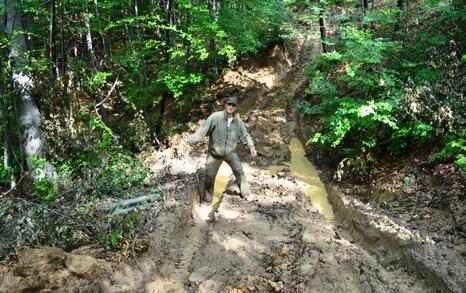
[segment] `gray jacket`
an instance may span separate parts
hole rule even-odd
[[[254,148],[253,142],[238,114],[235,113],[229,129],[228,128],[227,116],[226,111],[218,111],[211,114],[201,127],[196,131],[188,141],[189,145],[194,145],[200,143],[205,136],[209,136],[209,142],[208,151],[215,156],[225,156],[235,151],[238,140],[240,140],[246,144],[250,148]]]

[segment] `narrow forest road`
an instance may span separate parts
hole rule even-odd
[[[190,156],[181,155],[176,159],[170,158],[170,172],[174,179],[165,186],[173,191],[165,203],[166,208],[154,222],[151,245],[148,252],[131,264],[124,264],[102,283],[105,291],[112,292],[436,292],[415,273],[402,269],[389,270],[348,236],[341,235],[339,223],[323,216],[304,193],[302,187],[285,164],[291,161],[290,140],[297,135],[297,123],[290,103],[297,94],[302,94],[306,84],[305,68],[319,52],[318,45],[306,44],[298,39],[293,50],[278,46],[272,49],[267,61],[262,67],[254,60],[225,75],[222,82],[228,86],[238,86],[242,82],[255,86],[253,107],[242,116],[257,146],[260,156],[256,162],[252,162],[245,149],[240,152],[253,192],[253,199],[248,201],[238,196],[231,176],[220,208],[213,223],[206,223],[197,217],[196,203],[191,200],[196,193],[192,180],[201,174],[205,158],[205,145],[199,148]],[[178,154],[184,150],[179,145]]]
[[[241,115],[256,145],[259,155],[256,160],[251,159],[246,149],[239,147],[238,151],[251,186],[252,198],[246,200],[238,195],[238,189],[231,174],[225,180],[226,186],[221,204],[213,223],[204,222],[206,207],[198,205],[196,186],[201,182],[206,154],[206,144],[195,148],[187,155],[185,141],[190,133],[172,136],[170,148],[148,152],[141,155],[160,181],[163,198],[145,207],[152,207],[142,211],[150,240],[148,251],[117,265],[87,254],[86,248],[66,253],[58,248],[42,247],[19,247],[10,267],[0,264],[0,292],[228,292],[232,293],[247,292],[466,292],[465,260],[447,244],[437,244],[430,238],[395,222],[372,207],[340,194],[330,186],[324,187],[316,172],[303,175],[296,171],[296,164],[303,163],[310,172],[314,167],[302,156],[304,152],[298,138],[307,125],[300,125],[299,115],[292,107],[293,99],[303,96],[308,80],[307,68],[320,53],[320,42],[315,35],[319,29],[306,27],[293,41],[278,42],[257,55],[241,61],[234,70],[226,71],[203,97],[204,114],[209,114],[224,94],[237,94],[245,98],[240,107]],[[135,247],[136,238],[128,239],[127,254],[138,255]],[[306,176],[312,179],[306,183],[302,180]]]

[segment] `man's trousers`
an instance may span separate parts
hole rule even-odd
[[[205,171],[204,192],[204,197],[202,200],[205,202],[211,202],[214,192],[214,188],[215,178],[221,165],[223,161],[227,162],[234,174],[242,196],[247,198],[250,194],[250,189],[238,155],[234,152],[231,153],[223,157],[214,156],[209,152],[207,156],[206,163]]]

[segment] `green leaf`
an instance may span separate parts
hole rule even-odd
[[[111,244],[112,246],[116,246],[123,238],[123,236],[121,232],[115,232],[111,234],[110,237]]]
[[[100,86],[104,84],[106,81],[107,77],[111,76],[114,74],[110,72],[103,72],[103,71],[95,74],[92,79],[92,85],[96,86]]]

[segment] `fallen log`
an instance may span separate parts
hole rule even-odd
[[[96,206],[97,211],[113,211],[115,208],[120,207],[123,209],[130,207],[135,205],[146,204],[154,200],[160,196],[162,195],[158,194],[157,195],[147,196],[140,196],[136,198],[121,200],[114,203],[103,205]]]

